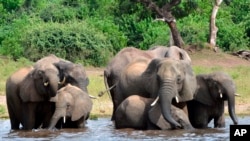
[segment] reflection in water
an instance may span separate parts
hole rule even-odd
[[[226,128],[218,129],[211,128],[207,129],[180,130],[172,130],[168,131],[158,130],[145,130],[147,131],[128,129],[114,129],[114,126],[110,118],[101,118],[97,120],[89,120],[86,128],[80,129],[64,129],[52,131],[47,130],[43,129],[28,131],[10,131],[10,120],[0,120],[0,137],[4,140],[13,140],[17,141],[22,140],[36,140],[40,141],[45,140],[65,140],[70,139],[70,141],[87,139],[88,140],[106,140],[110,141],[133,140],[167,140],[165,139],[172,140],[229,140],[229,124],[232,124],[232,121],[227,116],[226,121]],[[246,124],[250,122],[250,117],[246,116],[248,117],[243,117],[239,118],[239,124]],[[209,125],[212,127],[212,123]]]

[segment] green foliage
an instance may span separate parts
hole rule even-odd
[[[26,16],[21,16],[22,18],[14,20],[11,24],[1,27],[0,28],[0,53],[3,55],[10,56],[14,59],[17,59],[23,56],[23,47],[20,43],[27,27],[29,23],[29,22]]]
[[[25,57],[35,61],[44,55],[52,53],[74,61],[83,62],[87,65],[105,65],[107,60],[119,51],[126,46],[133,46],[142,49],[146,49],[156,45],[169,45],[169,26],[163,22],[156,21],[155,13],[136,1],[128,0],[55,0],[41,0],[37,1],[31,0],[0,0],[0,54],[12,57],[14,59]],[[250,3],[246,0],[235,0],[230,2],[230,4],[226,1],[221,5],[217,15],[216,24],[219,29],[217,36],[217,45],[224,51],[233,51],[250,48],[250,12]],[[186,44],[203,44],[207,42],[209,37],[209,20],[211,13],[214,0],[205,1],[201,0],[194,1],[188,0],[181,2],[178,6],[173,8],[172,14],[176,17],[177,21],[176,23],[179,31],[183,39]],[[156,4],[164,5],[166,1],[160,0]]]
[[[185,43],[192,44],[198,43],[202,43],[207,42],[208,37],[209,33],[207,32],[201,32],[204,31],[208,31],[209,29],[207,22],[208,21],[208,17],[206,18],[200,15],[194,14],[192,14],[184,18],[179,20],[178,27],[180,30],[181,28],[180,33]]]
[[[112,45],[113,47],[111,48],[112,52],[117,52],[121,50],[121,49],[127,45],[127,40],[128,40],[126,36],[125,36],[123,32],[119,31],[119,27],[112,22],[112,17],[107,17],[103,19],[96,18],[92,17],[94,18],[90,18],[87,20],[88,24],[89,24],[97,28],[98,30],[103,32]]]
[[[43,24],[43,26],[34,26],[26,35],[22,43],[25,48],[25,52],[24,56],[32,60],[33,61],[37,60],[42,57],[51,53],[63,58],[73,61],[77,61],[81,60],[85,65],[89,65],[100,66],[106,63],[109,55],[109,49],[113,47],[111,44],[102,33],[98,31],[93,27],[89,25],[84,22],[70,22],[66,24],[52,23]]]
[[[14,11],[20,8],[20,7],[24,1],[25,0],[0,0],[0,4],[2,4],[3,8],[10,12],[13,11]]]

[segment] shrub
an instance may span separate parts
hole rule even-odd
[[[103,65],[107,62],[112,46],[109,40],[107,40],[106,36],[91,26],[83,22],[73,22],[65,24],[53,23],[48,23],[41,26],[34,26],[27,34],[25,39],[22,43],[25,48],[25,52],[24,56],[34,61],[44,56],[52,53],[58,56],[74,62],[76,61],[80,61],[87,65],[99,66]]]

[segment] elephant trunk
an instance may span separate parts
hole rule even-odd
[[[78,87],[85,92],[87,92],[88,94],[87,86],[86,82],[83,81],[87,81],[86,80],[82,80],[78,82]]]
[[[63,108],[56,108],[56,109],[51,119],[50,124],[48,128],[49,129],[53,129],[61,117],[65,117],[66,113],[66,110]]]
[[[234,93],[227,92],[228,96],[228,110],[229,114],[235,125],[239,124],[238,123],[238,122],[235,112],[235,97]]]
[[[178,91],[173,89],[175,88],[173,84],[175,84],[170,80],[169,80],[165,82],[164,81],[159,90],[159,92],[160,105],[164,119],[169,122],[172,128],[174,128],[181,127],[179,123],[176,122],[172,116],[171,111],[171,107],[172,99],[176,96],[177,92]]]
[[[56,94],[59,87],[58,86],[59,79],[58,76],[55,75],[51,73],[51,75],[49,77],[49,87],[51,88],[48,89],[49,97],[54,97]]]

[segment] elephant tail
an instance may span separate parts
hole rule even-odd
[[[110,90],[114,88],[116,85],[117,84],[115,84],[110,87],[109,87],[108,83],[108,79],[107,81],[109,75],[107,71],[105,69],[104,72],[104,80],[105,88],[107,88],[103,91],[99,92],[98,96],[101,97],[102,96],[107,92],[110,98],[111,98]]]

